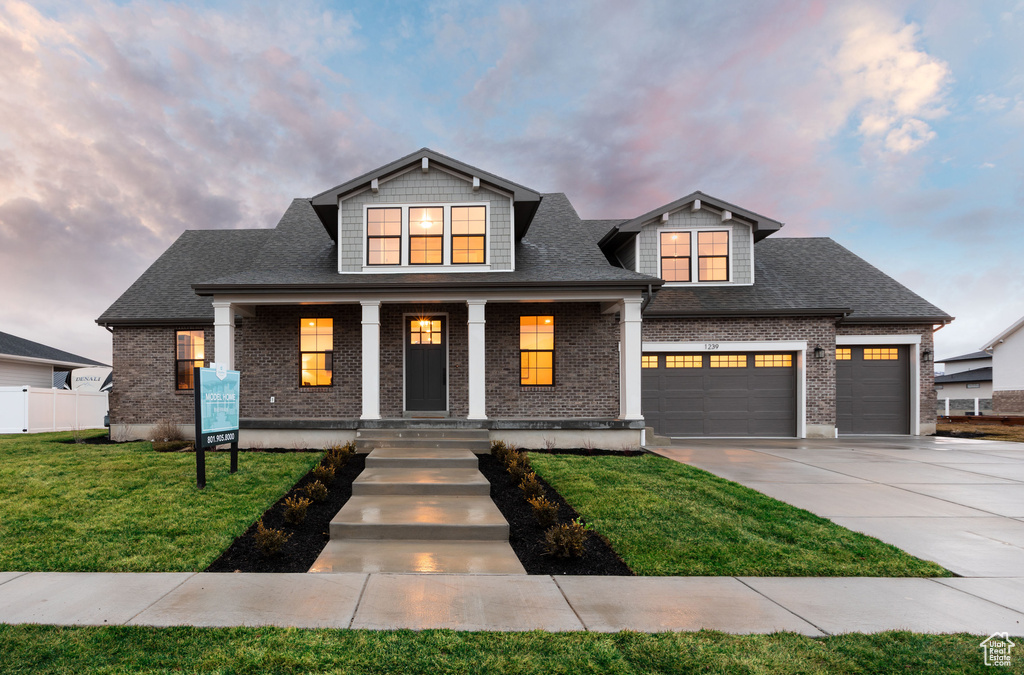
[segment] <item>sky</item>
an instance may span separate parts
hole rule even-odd
[[[186,229],[274,227],[293,197],[310,196],[425,146],[539,191],[566,193],[583,218],[628,218],[699,190],[785,223],[778,237],[829,236],[957,318],[936,334],[937,359],[977,350],[1024,314],[1024,222],[1024,2],[902,1],[577,1],[313,2],[65,2],[0,0],[0,269],[0,330],[110,364],[111,335],[94,321]]]

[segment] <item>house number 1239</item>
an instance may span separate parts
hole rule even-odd
[[[705,343],[705,349],[708,350],[716,350],[720,347],[718,343]]]

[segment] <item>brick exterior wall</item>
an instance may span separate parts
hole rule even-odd
[[[112,366],[116,380],[109,397],[111,423],[128,425],[149,424],[165,421],[183,424],[194,423],[194,405],[193,390],[176,390],[176,330],[204,330],[205,350],[204,355],[208,363],[214,361],[214,332],[212,326],[188,325],[184,326],[138,327],[115,327],[113,334],[113,347]]]
[[[916,324],[899,325],[881,324],[838,324],[837,329],[837,335],[921,335],[920,354],[927,350],[934,354],[934,332],[932,326]],[[937,392],[934,387],[934,370],[932,362],[920,364],[920,413],[919,420],[921,424],[934,424],[936,420]]]
[[[667,319],[645,318],[643,325],[643,341],[648,342],[712,342],[789,341],[806,340],[809,352],[819,345],[826,350],[827,357],[823,359],[808,358],[806,372],[806,420],[808,424],[835,425],[835,325],[832,317],[768,317],[764,318],[721,318]]]
[[[1020,415],[1024,414],[1024,391],[1020,390],[993,391],[993,411],[997,414],[1004,415],[1011,414]]]
[[[358,418],[361,413],[361,309],[360,305],[344,305],[282,306],[258,306],[255,318],[242,318],[237,321],[235,339],[235,366],[241,373],[241,418],[327,419]],[[333,318],[333,348],[334,370],[331,387],[300,387],[300,358],[299,325],[302,318]],[[272,395],[276,402],[269,403]]]
[[[597,303],[521,303],[507,304],[487,303],[486,308],[486,414],[493,418],[560,418],[589,417],[617,418],[619,414],[618,323],[616,316],[602,314]],[[520,387],[519,316],[553,315],[555,326],[554,357],[554,387]]]

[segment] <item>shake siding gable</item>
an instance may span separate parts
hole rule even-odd
[[[425,174],[417,168],[395,178],[381,183],[377,194],[366,190],[344,200],[341,205],[339,241],[341,248],[341,272],[362,272],[365,259],[364,205],[490,202],[489,217],[487,262],[491,270],[512,270],[511,230],[512,226],[511,198],[482,186],[474,192],[471,183],[438,169],[431,169]]]
[[[658,240],[660,229],[711,230],[728,230],[730,234],[730,249],[732,274],[730,284],[752,284],[752,272],[751,227],[745,223],[733,220],[723,222],[718,214],[707,210],[691,211],[687,207],[670,214],[668,223],[662,223],[660,219],[646,225],[641,229],[636,238],[640,256],[639,273],[661,277]],[[697,247],[694,240],[694,252]]]

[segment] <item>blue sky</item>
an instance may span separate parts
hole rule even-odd
[[[1024,172],[1024,4],[1013,2],[531,2],[205,3],[123,2],[0,2],[0,195],[0,330],[109,362],[111,336],[92,322],[184,229],[272,227],[294,196],[309,196],[425,145],[541,191],[565,191],[584,218],[632,217],[698,189],[787,223],[781,236],[830,236],[958,318],[937,334],[938,357],[973,351],[1024,314],[1024,266],[1020,262]]]

